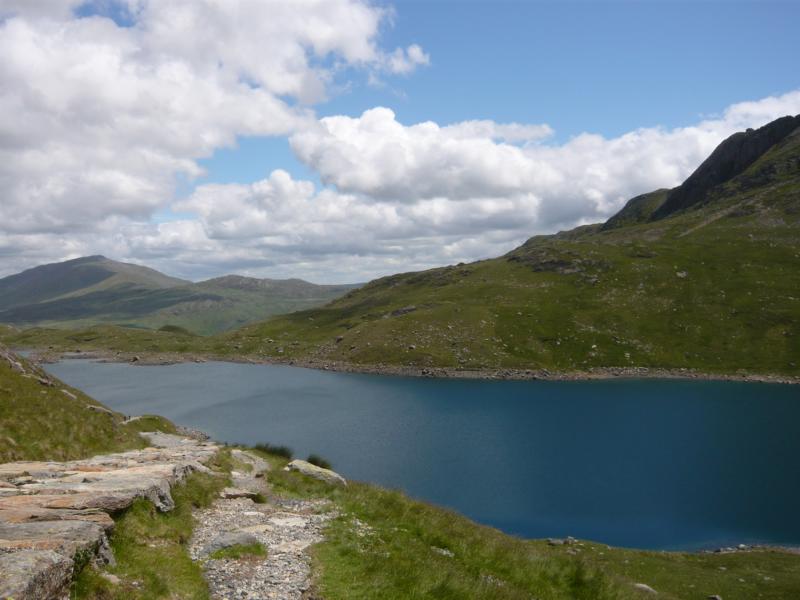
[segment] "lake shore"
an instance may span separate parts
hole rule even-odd
[[[494,369],[478,368],[422,367],[403,365],[369,365],[308,359],[287,359],[259,357],[169,353],[128,353],[92,350],[83,352],[41,352],[34,349],[30,355],[39,362],[54,362],[66,359],[85,359],[146,365],[165,365],[181,363],[214,361],[238,363],[292,366],[327,371],[409,377],[452,379],[499,380],[585,381],[619,379],[666,379],[743,382],[800,385],[800,376],[748,373],[707,373],[685,368],[621,367],[597,367],[584,371],[558,371],[546,369],[528,369],[508,368]]]

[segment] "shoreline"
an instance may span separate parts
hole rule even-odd
[[[56,352],[31,349],[31,357],[38,362],[55,362],[68,359],[82,359],[153,366],[186,363],[221,362],[289,366],[335,372],[441,379],[498,380],[519,381],[599,381],[619,379],[641,379],[719,381],[800,385],[800,376],[748,373],[708,373],[685,368],[629,367],[597,367],[584,371],[560,371],[544,369],[501,368],[497,369],[477,368],[473,369],[446,367],[423,367],[396,365],[368,365],[310,359],[300,359],[194,354],[117,352],[97,350]]]

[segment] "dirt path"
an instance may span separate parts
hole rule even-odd
[[[247,451],[233,450],[233,456],[242,468],[231,473],[235,490],[227,489],[228,498],[220,498],[212,507],[195,512],[196,528],[189,547],[192,558],[202,562],[213,599],[300,599],[310,585],[310,561],[306,552],[307,548],[323,539],[322,531],[326,521],[332,516],[324,511],[329,505],[324,501],[274,501],[259,504],[249,497],[235,497],[247,492],[267,496],[269,463]],[[209,550],[222,538],[247,540],[248,534],[266,548],[266,556],[248,556],[238,559],[209,557]]]

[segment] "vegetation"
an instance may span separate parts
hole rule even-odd
[[[138,435],[138,431],[155,431],[174,432],[174,425],[161,417],[149,416],[124,424],[122,415],[110,411],[81,391],[64,384],[20,357],[13,356],[25,370],[25,375],[12,368],[10,362],[0,357],[0,463],[21,460],[72,460],[99,454],[144,447],[146,442]],[[99,407],[95,411],[88,407]]]
[[[260,557],[262,558],[267,556],[267,552],[263,545],[258,542],[253,544],[239,544],[218,550],[210,554],[210,558],[217,560],[224,559],[237,560],[250,557]]]
[[[316,454],[310,454],[306,460],[309,463],[322,468],[329,469],[333,468],[331,463],[322,457]]]
[[[274,315],[321,305],[353,289],[352,285],[320,286],[296,279],[284,280],[255,279],[231,275],[197,283],[170,277],[148,268],[114,261],[101,256],[91,256],[64,262],[41,266],[0,280],[0,322],[31,326],[40,324],[56,327],[77,327],[105,323],[110,323],[133,328],[157,329],[180,334],[196,333],[211,334]]]
[[[283,458],[290,460],[293,458],[293,453],[292,449],[286,446],[278,445],[273,445],[269,443],[260,443],[255,445],[255,449],[265,454]]]
[[[800,555],[768,550],[726,554],[671,553],[621,549],[583,540],[561,545],[519,539],[474,523],[451,511],[413,500],[399,492],[351,481],[347,487],[333,486],[280,468],[282,463],[273,455],[275,462],[268,478],[275,494],[292,498],[328,498],[337,514],[326,531],[326,540],[313,549],[316,594],[329,600],[395,598],[479,598],[604,599],[631,599],[651,597],[648,592],[635,589],[634,583],[644,583],[656,589],[662,599],[703,599],[717,593],[727,600],[784,599],[800,594]]]

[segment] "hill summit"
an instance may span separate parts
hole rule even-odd
[[[36,267],[0,280],[0,323],[19,325],[75,326],[107,323],[155,329],[167,325],[180,326],[196,333],[213,333],[285,312],[321,305],[349,291],[353,286],[322,286],[295,279],[283,280],[259,279],[230,275],[198,283],[168,276],[148,267],[115,261],[99,255],[95,255]]]

